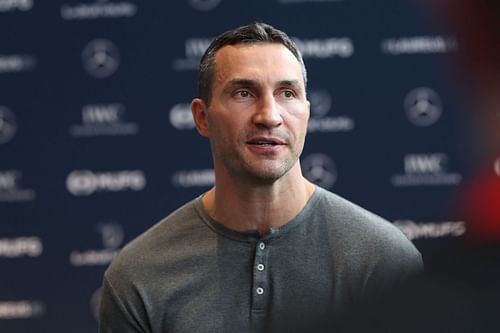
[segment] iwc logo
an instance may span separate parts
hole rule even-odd
[[[82,56],[85,69],[92,76],[98,78],[106,78],[112,75],[117,69],[120,63],[120,56],[117,48],[113,43],[108,40],[102,39],[97,39],[88,43],[83,50]]]
[[[204,53],[212,41],[212,38],[201,37],[197,38],[189,38],[185,40],[184,45],[184,58],[177,58],[172,61],[172,68],[177,71],[197,70],[201,58]]]
[[[409,92],[404,101],[404,107],[408,118],[410,122],[417,126],[430,126],[436,123],[439,119],[442,113],[442,104],[439,95],[432,89],[424,87],[420,87]]]
[[[332,188],[337,178],[337,172],[335,164],[333,160],[329,156],[322,154],[316,153],[318,154],[313,154],[306,157],[302,160],[302,167],[305,177],[310,181],[326,189]]]
[[[193,8],[200,11],[209,11],[214,9],[220,4],[221,0],[188,0],[188,2],[191,6]]]
[[[14,136],[17,130],[17,124],[16,119],[12,111],[7,108],[3,106],[0,106],[0,145],[9,142]]]
[[[422,154],[405,154],[403,163],[404,167],[404,173],[400,174],[396,174],[391,177],[391,182],[393,186],[398,187],[421,186],[437,186],[456,185],[460,183],[462,179],[462,175],[460,173],[447,171],[449,158],[445,153],[424,153]]]
[[[120,103],[113,103],[109,104],[91,104],[82,106],[81,119],[81,124],[77,125],[71,126],[69,132],[72,137],[83,137],[106,136],[134,135],[139,132],[139,127],[137,123],[125,121],[125,106]]]

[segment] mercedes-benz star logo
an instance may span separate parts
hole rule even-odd
[[[302,167],[305,177],[310,181],[326,189],[330,189],[336,181],[337,177],[337,172],[335,164],[333,160],[329,156],[322,154],[317,153],[310,155],[303,159],[302,163]]]
[[[421,87],[409,92],[404,101],[404,105],[409,121],[418,126],[430,126],[438,121],[442,113],[442,104],[439,95],[433,90],[429,88]]]
[[[13,112],[4,106],[0,106],[0,145],[9,142],[14,136],[17,130],[17,124],[16,119]]]
[[[102,39],[97,39],[88,43],[83,50],[82,56],[85,69],[92,76],[98,78],[105,78],[111,76],[118,68],[120,61],[119,53],[117,47],[110,41]]]

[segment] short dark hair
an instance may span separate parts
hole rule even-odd
[[[307,82],[307,72],[300,51],[297,46],[289,36],[284,32],[264,23],[254,23],[243,26],[225,32],[214,39],[205,52],[200,61],[198,76],[198,96],[210,105],[211,94],[214,72],[216,53],[225,46],[246,43],[250,44],[255,43],[276,43],[281,44],[289,49],[299,62],[302,68],[303,79],[305,85]]]

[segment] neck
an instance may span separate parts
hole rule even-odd
[[[221,179],[216,176],[216,186],[206,193],[202,201],[209,214],[213,219],[231,229],[242,232],[253,230],[258,230],[261,235],[267,234],[270,228],[277,228],[287,223],[297,215],[304,207],[316,188],[302,176],[299,163],[285,176],[270,184],[241,184],[241,180],[237,181],[225,179]]]

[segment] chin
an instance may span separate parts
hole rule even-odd
[[[263,168],[255,169],[257,168],[252,168],[246,171],[247,176],[253,180],[259,183],[266,184],[271,184],[282,178],[291,169],[284,166],[274,167]]]

